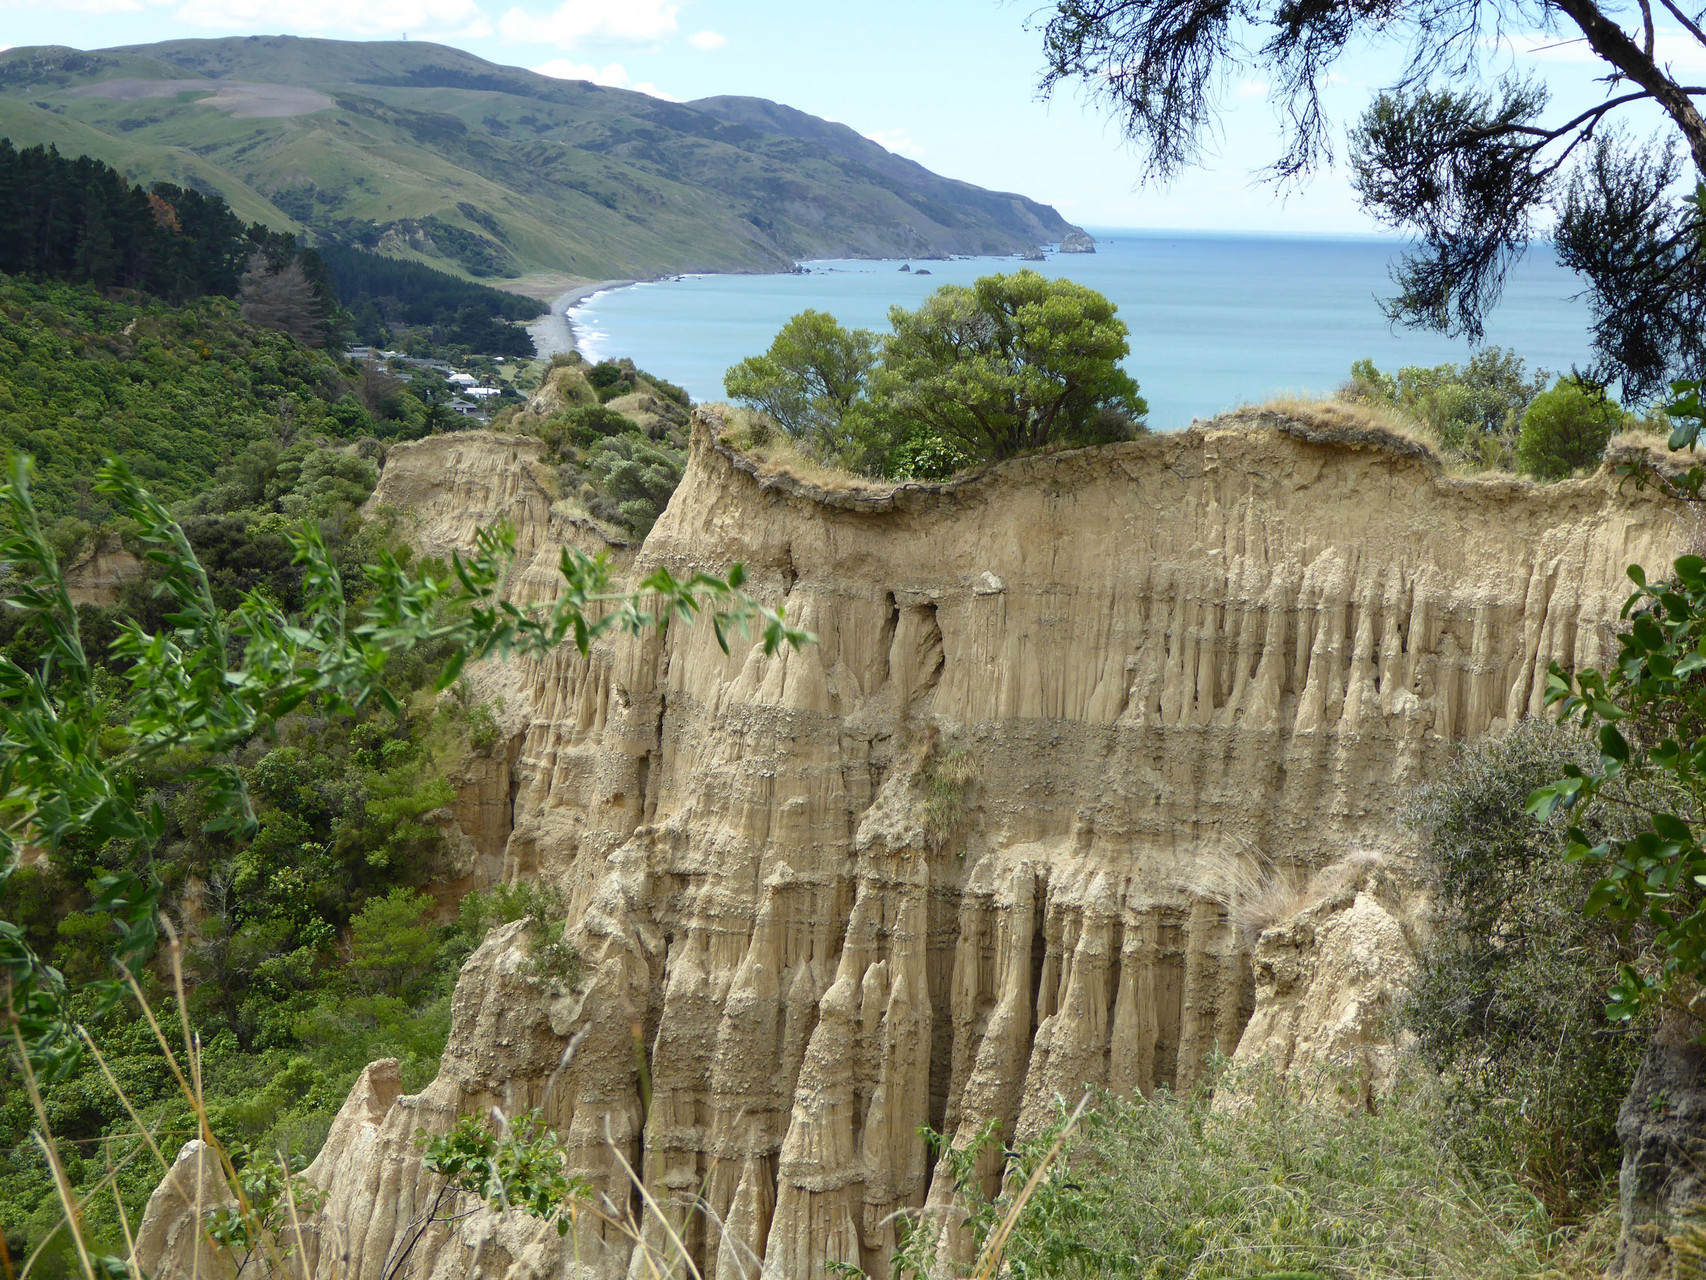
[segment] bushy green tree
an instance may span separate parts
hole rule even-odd
[[[440,946],[439,932],[432,923],[433,898],[400,886],[381,897],[374,897],[351,921],[350,968],[353,979],[364,988],[398,996],[411,995],[429,975]]]
[[[1601,389],[1586,386],[1571,377],[1562,378],[1550,389],[1537,395],[1523,416],[1516,450],[1524,470],[1544,480],[1566,477],[1575,469],[1594,465],[1603,456],[1607,443],[1623,423],[1625,416],[1620,406]]]
[[[828,313],[809,309],[788,320],[764,354],[745,359],[725,373],[725,389],[732,399],[768,414],[789,434],[816,446],[823,454],[833,457],[845,451],[844,422],[865,393],[866,382],[876,362],[878,339],[870,330],[844,328]]]
[[[1129,352],[1128,331],[1108,299],[1086,286],[1026,270],[983,277],[970,286],[943,286],[916,311],[891,308],[892,334],[885,342],[871,397],[880,415],[895,421],[922,426],[975,460],[1002,459],[1049,445],[1098,443],[1127,437],[1139,428],[1148,407],[1119,363]]]
[[[898,479],[942,479],[978,461],[1002,459],[1042,447],[1093,444],[1129,438],[1142,430],[1147,406],[1119,362],[1129,353],[1128,330],[1107,298],[1084,286],[1025,270],[938,289],[916,312],[895,306],[889,313],[893,332],[879,342],[869,331],[844,329],[828,314],[808,310],[790,320],[764,355],[749,358],[729,370],[724,383],[731,397],[762,412],[822,460],[851,470]]]

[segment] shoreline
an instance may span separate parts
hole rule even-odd
[[[551,301],[549,313],[524,326],[534,341],[538,358],[547,360],[556,355],[572,353],[578,349],[573,326],[566,313],[570,309],[597,293],[638,283],[635,279],[614,279],[594,282],[574,287]]]

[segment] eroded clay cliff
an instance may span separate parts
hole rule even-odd
[[[400,1097],[382,1065],[362,1080],[310,1174],[329,1194],[316,1234],[354,1280],[377,1280],[425,1196],[415,1131],[442,1132],[459,1112],[541,1110],[586,1174],[618,1204],[631,1198],[614,1150],[642,1169],[706,1276],[815,1277],[842,1261],[885,1275],[899,1209],[947,1197],[918,1126],[965,1136],[995,1116],[1010,1139],[1032,1133],[1089,1082],[1129,1092],[1191,1083],[1211,1050],[1236,1051],[1261,997],[1247,1053],[1347,1052],[1369,1034],[1391,979],[1359,958],[1372,946],[1403,959],[1407,921],[1381,887],[1403,874],[1407,846],[1390,821],[1400,795],[1464,741],[1541,711],[1546,664],[1601,659],[1634,562],[1666,563],[1684,536],[1669,508],[1601,477],[1549,486],[1447,480],[1425,456],[1370,439],[1329,439],[1287,419],[1245,418],[1123,445],[1010,463],[957,485],[832,494],[757,473],[698,423],[690,471],[633,565],[686,571],[746,564],[754,590],[818,634],[817,645],[768,658],[747,642],[725,657],[704,625],[480,673],[482,696],[501,695],[514,740],[479,812],[493,870],[561,887],[585,974],[574,990],[538,978],[518,927],[491,938],[463,972],[441,1074],[421,1095]],[[421,544],[442,554],[498,515],[523,529],[523,592],[547,591],[557,543],[582,536],[552,510],[530,443],[465,434],[394,448],[375,501],[413,509]],[[647,1274],[626,1239],[590,1218],[569,1238],[482,1213],[422,1235],[407,1270],[430,1277]],[[1355,874],[1260,949],[1203,872],[1216,859],[1300,875],[1351,858]],[[1327,984],[1322,965],[1336,946],[1361,985]]]

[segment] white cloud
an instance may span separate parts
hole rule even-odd
[[[498,24],[504,39],[516,42],[545,43],[568,49],[587,42],[613,42],[642,43],[661,39],[675,33],[680,5],[661,0],[568,0],[550,13],[536,14],[515,6],[504,13]]]
[[[551,60],[531,68],[536,73],[560,79],[584,80],[608,87],[628,89],[669,101],[680,101],[649,81],[634,81],[621,63],[611,62],[601,67],[588,63],[578,63],[570,59],[560,58]]]
[[[100,15],[124,12],[139,12],[144,7],[140,0],[57,0],[54,7],[60,12]],[[0,7],[11,8],[35,7],[19,0],[15,3],[0,3]],[[9,45],[0,45],[0,53],[15,46]]]
[[[1505,47],[1516,55],[1542,61],[1570,63],[1598,63],[1602,61],[1583,38],[1570,39],[1558,33],[1530,32],[1505,37]],[[1655,55],[1658,62],[1677,70],[1706,70],[1706,48],[1685,31],[1678,27],[1656,26],[1655,31]]]
[[[867,132],[865,137],[892,152],[916,160],[923,159],[925,150],[910,138],[909,131],[904,128]]]
[[[476,0],[375,0],[353,5],[344,0],[185,0],[174,9],[176,18],[196,25],[228,29],[240,27],[322,32],[353,36],[395,36],[405,32],[418,37],[450,36],[476,38],[490,34],[490,23]]]
[[[1270,90],[1270,84],[1265,80],[1258,78],[1244,79],[1236,88],[1235,93],[1236,98],[1243,100],[1258,98],[1266,98]]]
[[[710,30],[702,30],[689,35],[687,43],[696,49],[704,51],[713,51],[723,48],[728,42],[727,37],[717,32]]]

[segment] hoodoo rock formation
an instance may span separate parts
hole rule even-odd
[[[918,1127],[966,1137],[994,1116],[1008,1142],[1035,1132],[1089,1083],[1130,1093],[1190,1084],[1212,1051],[1266,1053],[1283,1059],[1377,1032],[1383,978],[1369,956],[1403,956],[1410,922],[1389,886],[1403,878],[1408,846],[1390,819],[1400,796],[1461,743],[1542,711],[1546,665],[1603,659],[1633,563],[1667,564],[1684,540],[1673,510],[1602,476],[1554,485],[1452,480],[1415,448],[1255,413],[1137,442],[1008,463],[956,484],[828,493],[761,470],[713,439],[715,419],[699,417],[688,475],[634,561],[634,571],[748,568],[752,587],[818,635],[816,645],[768,658],[748,642],[721,654],[709,626],[689,626],[478,673],[483,696],[503,692],[509,814],[481,791],[480,840],[504,875],[550,881],[563,892],[583,972],[573,986],[539,976],[520,924],[495,932],[462,972],[441,1074],[422,1094],[398,1097],[394,1067],[370,1067],[308,1176],[327,1193],[312,1234],[349,1280],[379,1280],[433,1189],[421,1172],[416,1131],[444,1132],[459,1114],[539,1110],[592,1182],[620,1205],[632,1198],[616,1152],[640,1170],[706,1277],[817,1277],[839,1261],[885,1275],[901,1209],[950,1196]],[[545,591],[557,543],[590,535],[552,512],[544,480],[528,479],[535,443],[462,434],[393,449],[374,502],[414,508],[424,545],[464,545],[477,522],[505,514],[523,528],[525,592]],[[587,1215],[565,1239],[519,1215],[478,1214],[423,1232],[405,1270],[423,1278],[646,1275],[630,1240]],[[1289,928],[1260,934],[1204,869],[1233,862],[1275,877],[1349,867]]]

